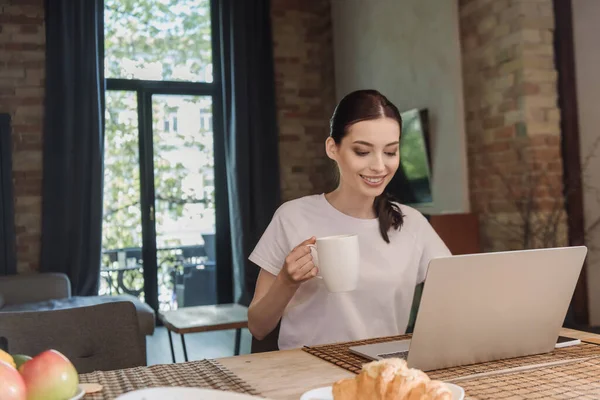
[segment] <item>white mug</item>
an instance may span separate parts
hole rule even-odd
[[[309,245],[313,259],[314,264],[318,267],[319,273],[317,277],[322,279],[330,292],[346,292],[355,290],[358,283],[360,258],[359,255],[358,235],[340,235],[338,236],[333,236],[317,238],[316,245]]]

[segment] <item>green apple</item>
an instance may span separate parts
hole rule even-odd
[[[20,354],[15,354],[17,355],[12,355],[14,361],[16,365],[16,369],[18,369],[26,362],[32,359],[32,357],[26,355]]]

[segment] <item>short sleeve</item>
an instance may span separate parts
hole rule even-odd
[[[288,239],[284,227],[284,225],[281,206],[276,212],[267,228],[258,243],[249,257],[250,261],[274,275],[278,275],[283,266],[285,259],[291,250],[289,248]]]
[[[432,259],[440,257],[445,257],[453,255],[443,241],[435,231],[425,217],[421,215],[422,221],[417,239],[422,245],[422,251],[419,263],[419,271],[417,279],[417,284],[424,282],[426,277],[429,264]]]

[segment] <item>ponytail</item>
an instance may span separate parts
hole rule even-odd
[[[390,243],[388,232],[392,227],[396,230],[400,229],[403,223],[404,216],[397,204],[393,202],[391,196],[385,192],[375,198],[374,205],[374,210],[379,222],[379,226],[381,235],[386,242],[386,243]]]

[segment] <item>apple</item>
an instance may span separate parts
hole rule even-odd
[[[18,371],[5,361],[0,361],[0,400],[26,400],[27,397],[26,392],[26,386],[24,381]]]
[[[22,364],[32,359],[32,357],[26,355],[20,354],[16,354],[12,356],[15,364],[16,369],[18,370]]]
[[[21,365],[19,371],[25,382],[27,390],[27,400],[67,400],[74,397],[78,389],[78,374],[75,368],[68,358],[56,350],[47,350],[34,357],[30,360]]]

